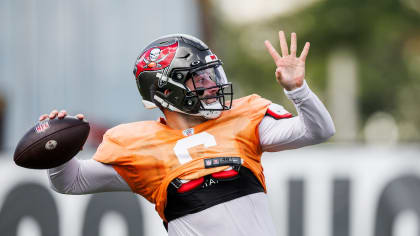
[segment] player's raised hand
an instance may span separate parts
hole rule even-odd
[[[268,40],[264,42],[267,49],[270,54],[274,60],[277,67],[275,73],[276,79],[285,89],[289,91],[302,86],[305,75],[305,61],[310,47],[310,43],[306,42],[302,52],[299,57],[296,57],[297,45],[296,33],[291,33],[290,55],[289,53],[288,46],[284,32],[280,31],[279,33],[280,45],[282,56],[280,56],[276,50]]]
[[[51,110],[50,114],[44,114],[39,117],[39,121],[41,121],[47,119],[47,118],[52,119],[59,118],[57,119],[62,119],[67,116],[67,114],[66,110],[61,110],[59,113],[56,109],[52,111]],[[84,119],[84,115],[82,114],[77,114],[76,116],[79,120],[83,120]]]

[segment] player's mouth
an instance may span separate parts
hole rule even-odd
[[[204,101],[207,105],[210,104],[215,103],[217,100],[217,98],[205,98],[203,99]]]
[[[204,103],[208,104],[206,105],[212,104],[218,101],[218,97],[217,94],[213,94],[211,95],[205,95],[201,97],[200,96],[200,100],[204,101]]]

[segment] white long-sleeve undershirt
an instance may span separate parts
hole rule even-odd
[[[311,91],[305,81],[303,86],[292,91],[285,91],[286,96],[293,102],[298,113],[296,117],[277,120],[269,116],[265,116],[260,123],[259,128],[259,133],[260,143],[263,151],[274,152],[288,149],[292,149],[323,142],[333,135],[335,131],[334,125],[329,113],[325,107],[315,94]],[[92,159],[88,160],[81,160],[74,158],[63,165],[48,170],[51,187],[58,192],[68,194],[81,194],[101,192],[120,191],[131,191],[131,189],[121,176],[109,165],[103,164]],[[279,104],[278,107],[282,108]]]
[[[299,88],[292,91],[283,90],[286,95],[294,104],[298,113],[298,116],[292,118],[275,120],[269,116],[264,117],[259,126],[260,143],[263,151],[271,152],[275,152],[288,149],[293,149],[316,144],[326,141],[329,138],[335,134],[335,128],[331,117],[324,105],[315,94],[311,91],[305,81],[304,84]],[[282,110],[282,106],[274,104],[277,106]]]
[[[48,170],[49,177],[51,186],[55,191],[60,193],[77,195],[78,194],[85,194],[101,192],[122,191],[131,191],[130,188],[123,178],[109,165],[104,164],[92,159],[86,160],[81,160],[77,158],[74,158],[62,165]]]

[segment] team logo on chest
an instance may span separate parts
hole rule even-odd
[[[190,136],[194,134],[194,128],[190,128],[183,130],[183,132],[182,132],[184,136]]]

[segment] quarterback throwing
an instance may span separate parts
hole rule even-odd
[[[201,41],[193,36],[178,34],[163,36],[150,43],[140,54],[135,63],[133,72],[144,106],[149,109],[159,108],[165,116],[156,121],[142,121],[119,125],[107,131],[93,158],[89,160],[72,159],[63,165],[48,170],[52,188],[58,192],[66,194],[82,194],[115,191],[130,191],[140,195],[155,205],[155,209],[164,222],[170,236],[181,235],[276,235],[274,223],[271,217],[266,192],[266,187],[261,158],[262,152],[276,152],[320,143],[331,137],[335,131],[333,122],[326,108],[305,82],[305,62],[310,46],[307,42],[301,53],[297,55],[296,33],[291,34],[290,52],[284,32],[279,31],[281,56],[267,40],[265,45],[276,66],[275,77],[289,99],[295,105],[298,115],[294,117],[280,105],[274,103],[255,94],[234,100],[232,86],[225,75],[221,60]],[[67,115],[66,111],[53,110],[50,114],[41,115],[40,119],[61,119]],[[84,119],[80,113],[77,118]]]

